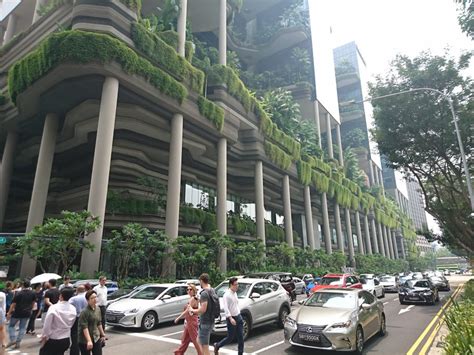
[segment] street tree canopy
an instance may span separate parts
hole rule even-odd
[[[374,107],[375,126],[372,133],[381,153],[386,156],[391,167],[404,172],[419,182],[425,199],[426,209],[439,221],[443,233],[439,240],[455,249],[462,249],[472,256],[474,248],[474,220],[470,215],[471,211],[466,182],[466,176],[462,166],[460,152],[448,103],[441,95],[428,91],[419,91],[371,101]],[[469,67],[471,55],[463,53],[458,60],[447,55],[436,56],[424,51],[418,57],[412,58],[402,55],[397,56],[387,74],[376,78],[375,82],[370,84],[370,95],[374,98],[380,96],[412,89],[426,87],[436,89],[451,97],[457,114],[464,148],[468,162],[472,160],[473,145],[472,134],[474,99],[474,85],[472,79],[463,75],[463,71]]]
[[[472,39],[474,39],[474,4],[473,0],[455,0],[455,2],[459,4],[459,10],[458,22],[461,27],[462,31],[468,35]]]

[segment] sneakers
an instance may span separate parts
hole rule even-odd
[[[219,355],[219,348],[218,343],[214,343],[213,345],[214,349],[214,355]]]
[[[18,343],[15,343],[14,349],[19,349],[20,347],[20,342],[16,342]]]
[[[5,348],[9,348],[15,346],[16,346],[17,343],[13,341],[13,342],[6,343],[8,344],[5,346]]]

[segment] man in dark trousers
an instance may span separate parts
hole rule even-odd
[[[76,311],[76,319],[74,324],[71,330],[71,340],[70,355],[79,355],[78,334],[78,321],[81,313],[87,306],[87,301],[85,297],[86,293],[85,285],[79,285],[77,288],[77,294],[69,300],[69,303],[75,307]]]
[[[29,281],[24,280],[22,289],[15,294],[13,301],[7,314],[7,321],[9,318],[10,322],[8,327],[10,340],[6,348],[14,346],[16,350],[19,349],[22,340],[26,332],[26,328],[32,313],[33,307],[36,301],[36,294],[31,290]],[[18,323],[19,327],[18,336],[16,333],[15,328]]]

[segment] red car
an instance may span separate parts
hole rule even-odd
[[[339,287],[348,288],[355,288],[362,289],[362,285],[359,279],[355,276],[351,274],[326,274],[320,281],[316,286],[311,289],[311,293],[312,293],[320,289],[329,288],[341,288]]]

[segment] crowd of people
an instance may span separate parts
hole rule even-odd
[[[70,355],[101,355],[106,338],[105,333],[105,308],[107,300],[106,276],[99,277],[99,284],[93,288],[90,284],[80,285],[74,290],[69,277],[65,275],[63,284],[56,288],[56,280],[52,279],[41,285],[36,284],[32,287],[27,279],[20,284],[15,285],[11,282],[7,282],[4,292],[0,292],[0,343],[3,349],[19,349],[25,334],[36,335],[35,324],[37,318],[41,317],[42,327],[42,333],[40,337],[40,355],[54,355],[63,354],[70,348]],[[5,333],[8,328],[8,341]]]

